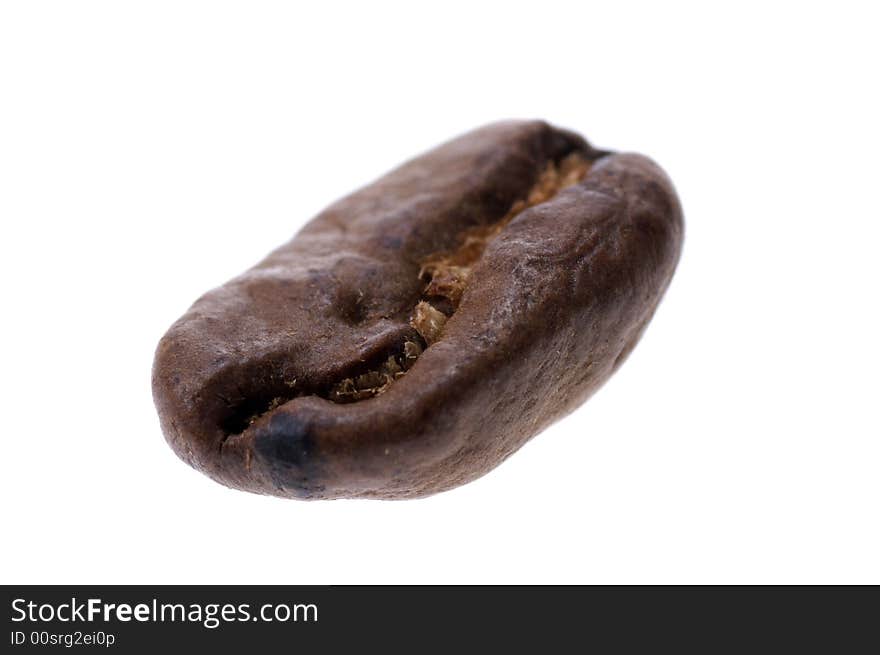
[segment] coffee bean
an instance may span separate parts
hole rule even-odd
[[[461,485],[491,470],[538,432],[579,406],[613,373],[636,343],[670,281],[680,253],[683,233],[682,213],[671,182],[655,164],[640,155],[596,151],[578,135],[535,121],[498,123],[478,129],[414,159],[374,183],[333,204],[254,268],[200,298],[160,341],[153,369],[154,396],[166,438],[182,459],[223,484],[248,491],[297,498],[408,498],[428,495]]]

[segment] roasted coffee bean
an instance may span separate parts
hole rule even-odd
[[[614,371],[633,348],[668,285],[679,257],[683,234],[682,212],[670,181],[655,164],[640,155],[599,152],[575,134],[537,122],[502,122],[471,132],[410,161],[369,186],[333,204],[254,268],[200,298],[160,341],[153,369],[154,397],[167,441],[183,460],[225,485],[254,492],[306,499],[420,497],[452,488],[487,473],[539,432],[583,403]]]

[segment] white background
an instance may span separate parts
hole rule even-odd
[[[4,2],[0,7],[0,219],[2,223],[2,526],[0,577],[4,583],[880,583],[880,430],[878,426],[878,176],[877,23],[866,4],[759,3],[723,10],[706,3],[542,3],[404,3],[400,5],[238,2]],[[202,293],[254,264],[324,206],[411,156],[472,127],[505,117],[541,117],[583,133],[599,147],[645,152],[664,166],[678,187],[686,215],[686,244],[677,276],[643,341],[620,372],[585,406],[538,437],[498,469],[475,483],[429,499],[405,502],[345,501],[307,503],[254,496],[225,489],[181,464],[164,442],[152,403],[149,379],[153,350],[164,330]]]

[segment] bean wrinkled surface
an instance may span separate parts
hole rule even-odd
[[[224,485],[253,492],[305,499],[421,497],[461,485],[491,470],[538,432],[582,404],[618,367],[636,343],[668,285],[679,257],[683,235],[682,211],[671,183],[658,166],[643,156],[596,150],[576,134],[536,121],[510,121],[479,128],[414,159],[321,212],[292,239],[247,272],[201,297],[166,333],[158,347],[153,368],[154,397],[165,436],[180,458]]]

